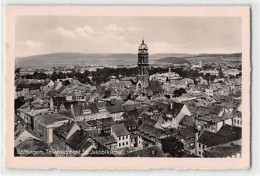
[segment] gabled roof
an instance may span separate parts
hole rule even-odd
[[[152,126],[156,126],[154,125],[158,122],[155,120],[150,118],[152,117],[148,116],[150,115],[144,114],[142,116],[142,122]]]
[[[106,145],[104,146],[112,144],[117,143],[116,138],[115,140],[114,136],[101,136],[103,137],[99,137],[95,138],[96,142],[97,142],[102,145]]]
[[[171,104],[169,105],[167,110],[167,114],[171,114],[174,118],[175,117],[179,114],[182,109],[184,105],[184,104],[174,102],[173,101],[171,106]]]
[[[185,125],[189,127],[194,127],[195,125],[195,116],[186,116],[186,114],[180,122],[181,125]]]
[[[208,147],[210,147],[225,143],[229,142],[228,138],[226,136],[216,133],[210,132],[206,130],[204,130],[201,134],[198,139],[198,143],[200,143],[206,145]]]
[[[219,116],[212,114],[206,114],[208,115],[204,115],[196,117],[197,120],[201,120],[202,121],[216,123],[220,122],[224,120],[227,120]]]
[[[162,91],[163,91],[162,87],[159,81],[156,80],[152,80],[149,82],[150,86],[150,87],[153,93],[158,93]]]
[[[178,130],[180,134],[184,139],[188,139],[193,138],[195,137],[194,130],[191,128],[183,128]]]
[[[140,127],[138,128],[140,131],[150,135],[154,137],[159,138],[164,134],[166,133],[162,130],[160,129],[158,129],[152,126],[145,123],[142,123]]]
[[[114,132],[116,135],[117,136],[125,136],[130,134],[126,127],[125,128],[124,124],[116,124],[111,127]]]
[[[140,116],[140,112],[139,111],[134,109],[135,110],[131,110],[124,113],[123,116],[125,119],[136,119]]]
[[[222,158],[231,157],[231,156],[241,152],[241,147],[240,145],[228,144],[222,144],[224,145],[220,145],[209,148],[204,151],[208,158],[209,157],[215,157]]]
[[[241,139],[242,135],[242,128],[234,126],[233,126],[226,124],[227,125],[223,125],[219,131],[217,132],[218,134],[226,136],[229,140],[236,140]]]
[[[66,144],[70,146],[72,149],[76,150],[87,149],[84,147],[90,146],[88,145],[92,145],[92,143],[88,141],[89,137],[89,134],[86,132],[82,130],[78,130],[73,134],[66,140]]]
[[[18,155],[22,156],[32,156],[37,157],[35,156],[41,157],[52,156],[48,151],[47,153],[48,146],[47,144],[37,139],[30,137],[15,147],[15,149],[18,149],[24,151],[28,151],[30,152],[25,152]],[[41,152],[35,152],[35,154],[34,154],[29,151],[43,151]]]
[[[69,122],[61,126],[56,128],[57,129],[54,129],[53,133],[60,137],[64,140],[65,140],[70,130],[73,126],[75,123],[76,122],[70,121]]]
[[[41,121],[41,123],[48,125],[55,123],[55,122],[66,121],[67,121],[68,123],[69,119],[68,117],[61,114],[49,114],[47,115],[41,115],[36,117],[37,120]]]
[[[117,113],[124,112],[124,110],[122,106],[111,106],[106,109],[110,112],[109,113],[113,114],[111,113]]]

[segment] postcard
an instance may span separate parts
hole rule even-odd
[[[48,169],[52,168],[65,169],[205,169],[218,170],[250,168],[250,8],[245,6],[45,6],[7,6],[5,10],[6,19],[5,30],[5,49],[6,53],[5,90],[6,113],[5,120],[5,164],[6,168],[27,169]]]

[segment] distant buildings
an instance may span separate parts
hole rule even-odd
[[[16,156],[34,156],[83,157],[176,157],[165,150],[164,140],[180,145],[179,157],[209,157],[214,158],[241,157],[242,121],[241,96],[242,90],[242,80],[238,65],[233,66],[221,63],[203,64],[201,60],[192,66],[197,75],[189,77],[181,72],[187,72],[187,67],[181,66],[177,70],[181,69],[178,73],[167,71],[149,75],[148,46],[143,41],[138,49],[138,74],[127,77],[122,75],[116,75],[116,70],[122,66],[113,66],[115,73],[106,75],[109,79],[100,84],[92,83],[84,84],[73,78],[50,80],[25,79],[17,78],[15,82],[16,88],[16,103],[15,134],[14,139]],[[92,66],[76,67],[79,72],[91,71],[95,72],[97,68],[101,69],[105,67]],[[57,70],[65,72],[76,68],[56,67]],[[41,154],[26,153],[25,150],[38,150]],[[208,74],[213,75],[214,80],[207,79]],[[132,68],[137,66],[125,66],[122,68]],[[218,68],[223,66],[223,74]]]

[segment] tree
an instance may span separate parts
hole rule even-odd
[[[183,155],[184,146],[182,142],[178,140],[174,137],[167,137],[169,138],[165,138],[161,140],[162,146],[162,148],[163,152],[168,153],[173,157],[182,157]]]
[[[178,89],[174,91],[174,96],[177,97],[181,96],[183,93],[186,93],[186,90],[182,88]]]
[[[16,68],[15,73],[16,74],[20,74],[21,68]]]
[[[25,104],[25,98],[22,96],[23,97],[19,97],[15,99],[15,111],[23,105]]]
[[[219,78],[223,78],[224,76],[224,74],[221,67],[219,70]]]
[[[62,85],[67,86],[71,84],[69,80],[66,80],[62,82]]]

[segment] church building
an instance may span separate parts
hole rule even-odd
[[[149,75],[148,71],[149,67],[148,55],[148,48],[146,44],[145,45],[144,40],[142,40],[142,42],[138,49],[138,66],[137,83],[136,90],[137,94],[142,95],[140,94],[145,94],[147,93],[147,89],[149,86]]]

